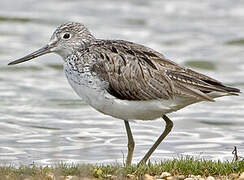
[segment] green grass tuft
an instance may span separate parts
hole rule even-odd
[[[107,178],[110,176],[115,176],[119,179],[125,178],[128,174],[133,175],[138,178],[142,178],[145,174],[149,174],[152,176],[159,176],[163,172],[168,172],[175,176],[179,175],[183,175],[187,177],[191,175],[199,175],[203,177],[211,176],[220,177],[224,176],[227,177],[234,173],[235,174],[240,175],[240,173],[244,172],[244,161],[230,162],[213,161],[201,159],[196,159],[187,157],[185,158],[162,161],[162,162],[153,164],[149,162],[149,164],[138,167],[135,165],[127,167],[124,167],[118,164],[114,165],[78,165],[74,164],[70,165],[62,163],[55,166],[51,166],[41,167],[33,165],[29,166],[22,166],[18,168],[11,166],[0,166],[0,179],[8,178],[13,179],[22,179],[26,178],[41,179],[46,179],[51,177],[49,176],[60,177],[72,176],[93,178],[102,179]]]

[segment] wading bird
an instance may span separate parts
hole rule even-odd
[[[191,104],[203,101],[213,101],[214,98],[227,95],[237,95],[241,91],[235,88],[229,87],[214,79],[202,74],[181,66],[167,59],[160,53],[147,47],[131,42],[120,40],[110,40],[96,39],[83,24],[71,22],[59,26],[53,34],[48,44],[42,48],[24,57],[10,63],[12,65],[24,62],[48,53],[55,53],[61,56],[64,61],[64,71],[69,83],[77,94],[88,104],[97,110],[107,115],[124,120],[126,130],[128,138],[128,152],[126,166],[131,164],[134,148],[134,142],[131,130],[129,124],[129,120],[152,120],[161,117],[165,120],[166,124],[165,130],[138,164],[144,164],[162,141],[169,133],[173,126],[173,122],[165,115],[185,107]]]

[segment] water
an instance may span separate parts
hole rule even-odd
[[[75,0],[68,1],[62,0],[44,1],[24,0],[20,1],[8,0],[0,0],[0,23],[0,164],[28,165],[33,163],[41,165],[55,164],[61,162],[72,163],[107,163],[122,162],[127,152],[127,139],[123,121],[100,114],[81,101],[68,84],[62,72],[62,61],[60,57],[53,55],[47,55],[26,63],[10,67],[6,66],[7,63],[43,46],[47,43],[56,26],[67,21],[76,21],[85,23],[96,37],[108,39],[124,39],[147,45],[165,54],[168,58],[206,74],[233,86],[244,89],[244,41],[244,11],[243,0],[211,0],[201,1],[191,0],[181,1],[177,0],[167,1],[128,0],[120,1],[106,0],[102,1],[88,0],[79,1]],[[238,97],[226,97],[218,99],[216,103],[200,103],[186,108],[170,115],[175,125],[172,132],[158,148],[152,157],[153,160],[177,158],[183,155],[191,155],[197,158],[232,160],[232,147],[237,146],[240,156],[244,156],[244,95]],[[138,121],[131,124],[136,144],[134,156],[134,162],[139,161],[163,130],[165,123],[161,120],[154,121]]]

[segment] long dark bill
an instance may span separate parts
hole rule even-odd
[[[8,65],[13,65],[18,64],[23,62],[28,61],[37,57],[45,54],[50,53],[50,48],[52,48],[48,45],[45,46],[34,52],[21,58],[16,60],[9,63]]]

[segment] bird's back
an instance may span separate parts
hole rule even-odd
[[[234,88],[225,86],[221,82],[202,74],[187,68],[182,67],[175,63],[167,59],[161,54],[151,49],[141,45],[126,41],[116,40],[99,40],[89,46],[88,50],[96,55],[97,60],[92,69],[101,79],[109,83],[108,91],[119,99],[130,100],[137,100],[171,99],[177,96],[192,97],[201,100],[213,101],[212,97],[207,94],[214,92],[219,92],[227,95],[232,94],[237,95],[241,90]]]

